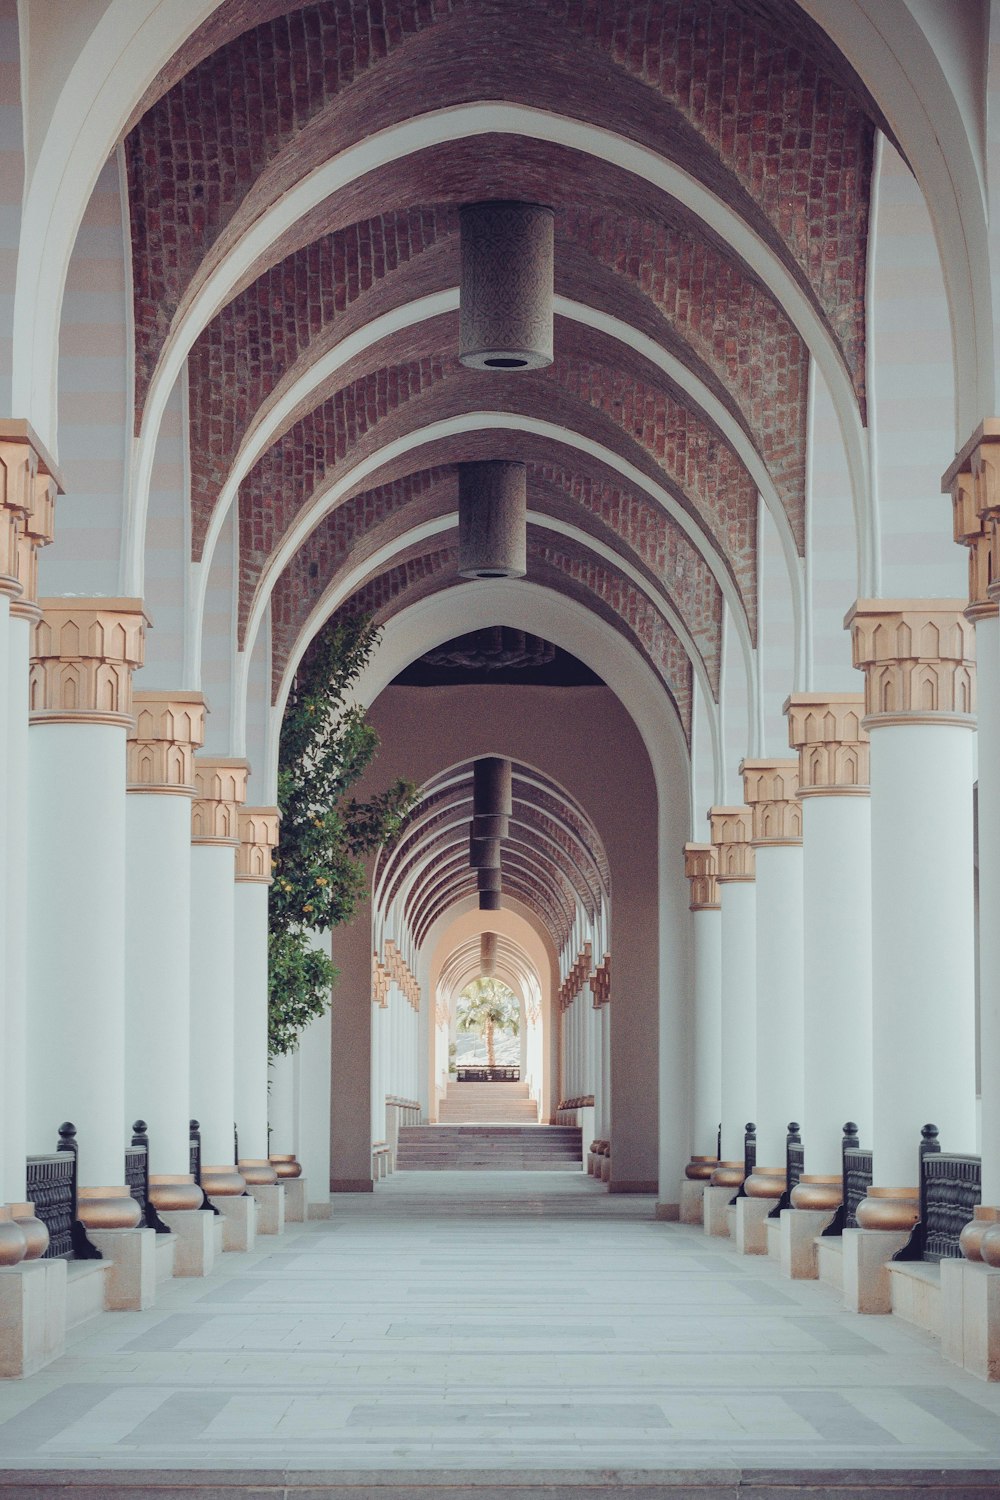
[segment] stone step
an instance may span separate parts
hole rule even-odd
[[[461,1123],[402,1127],[399,1134],[396,1167],[400,1171],[453,1170],[529,1171],[534,1170],[581,1170],[581,1130],[576,1127],[502,1123]]]

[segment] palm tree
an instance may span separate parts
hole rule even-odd
[[[480,977],[467,986],[459,1000],[457,1022],[460,1031],[477,1033],[485,1039],[489,1067],[495,1067],[495,1033],[497,1029],[505,1030],[515,1036],[519,1035],[519,1007],[516,998],[506,985],[494,978]]]

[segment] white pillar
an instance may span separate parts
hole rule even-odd
[[[299,1050],[299,1080],[300,1086],[299,1125],[297,1152],[309,1190],[310,1202],[328,1203],[330,1190],[331,1018],[327,1010],[323,1015],[313,1020],[301,1035]],[[329,953],[329,935],[315,935],[320,945]]]
[[[30,649],[33,627],[40,614],[37,598],[38,551],[53,540],[55,498],[61,490],[54,468],[24,424],[8,423],[9,432],[0,440],[0,590],[3,614],[0,672],[0,836],[5,888],[1,892],[3,934],[0,944],[0,1182],[0,1199],[24,1209],[26,1196],[27,1110],[26,1012],[28,807],[29,771],[28,742]],[[55,1145],[51,1134],[39,1150],[51,1151]]]
[[[204,739],[204,703],[200,694],[139,692],[134,695],[135,725],[128,742],[126,817],[126,946],[125,1091],[126,1127],[141,1119],[148,1125],[152,1197],[158,1209],[198,1208],[203,1198],[189,1173],[190,1065],[191,802],[194,794],[193,755]]]
[[[892,1201],[912,1201],[917,1184],[920,1129],[926,1121],[938,1125],[945,1149],[966,1153],[975,1147],[973,861],[972,815],[974,699],[973,630],[962,614],[964,600],[893,601],[865,600],[850,612],[855,664],[865,669],[865,722],[871,741],[874,1110],[873,1119],[874,1187]],[[878,1204],[858,1217],[866,1228],[892,1227]]]
[[[1000,624],[993,604],[994,614],[976,617],[978,697],[978,798],[980,1023],[982,1204],[1000,1208],[1000,923],[993,918],[1000,909]]]
[[[234,1107],[238,1131],[240,1162],[254,1163],[254,1180],[259,1184],[268,1160],[268,906],[272,853],[278,839],[278,811],[276,807],[240,808],[238,815],[239,846],[237,851],[234,902]]]
[[[722,1160],[743,1162],[745,1125],[756,1118],[756,906],[750,808],[715,808],[710,810],[712,838],[717,850],[717,878],[720,888],[721,923],[722,1109]]]
[[[54,1130],[66,1119],[78,1128],[82,1220],[106,1227],[130,1227],[138,1222],[139,1208],[124,1188],[125,1118],[125,801],[126,733],[131,724],[131,675],[142,662],[144,618],[140,600],[63,599],[42,600],[43,614],[33,638],[28,813],[31,836],[28,861],[28,1104],[32,1150],[52,1149]]]
[[[803,932],[801,806],[797,799],[798,760],[773,760],[745,760],[741,766],[746,800],[752,811],[756,898],[756,1015],[757,1159],[759,1173],[769,1173],[773,1196],[784,1190],[787,1128],[790,1122],[801,1124],[803,1051]],[[763,1183],[758,1183],[755,1190],[763,1197]]]
[[[685,844],[685,874],[690,882],[690,903],[692,934],[693,1040],[693,1071],[691,1105],[691,1129],[692,1157],[716,1160],[721,1112],[722,1077],[721,1072],[722,1030],[721,1007],[721,914],[716,851],[712,844]]]
[[[794,694],[786,704],[790,743],[799,750],[799,776],[803,818],[804,1064],[803,1140],[806,1175],[811,1183],[826,1178],[830,1204],[841,1202],[842,1127],[850,1121],[859,1127],[861,1143],[870,1146],[872,1122],[871,1004],[871,820],[868,737],[862,728],[863,694]]]
[[[297,1157],[298,1139],[296,1097],[296,1051],[273,1057],[268,1068],[269,1084],[268,1114],[270,1129],[270,1154]]]
[[[241,1195],[246,1188],[234,1161],[235,1088],[234,1067],[234,1034],[235,854],[238,843],[238,809],[244,800],[248,770],[246,761],[195,757],[195,797],[192,813],[191,896],[191,1111],[200,1123],[203,1186],[213,1196]]]

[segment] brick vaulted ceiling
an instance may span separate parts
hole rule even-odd
[[[570,132],[564,144],[500,133],[426,147],[371,171],[292,222],[245,270],[188,355],[193,559],[201,559],[226,504],[238,506],[240,639],[262,592],[271,598],[275,694],[310,620],[350,573],[354,587],[340,610],[370,609],[384,621],[414,599],[463,584],[456,578],[456,463],[476,457],[518,457],[528,462],[530,580],[579,600],[621,632],[652,665],[690,731],[693,663],[718,693],[724,582],[756,637],[756,522],[759,475],[765,474],[794,548],[803,551],[808,353],[799,332],[738,252],[661,188],[575,147]],[[153,85],[126,138],[134,277],[137,423],[171,334],[236,241],[322,163],[380,130],[452,105],[502,101],[612,132],[676,165],[727,205],[781,265],[827,330],[865,420],[864,285],[874,130],[886,127],[857,78],[793,0],[334,0],[301,6],[269,0],[225,0]],[[458,286],[458,205],[495,196],[545,201],[555,208],[556,295],[590,313],[556,316],[555,363],[545,372],[502,374],[466,370],[457,362],[457,311],[383,321],[383,336],[344,342],[378,318]],[[446,419],[463,430],[425,440],[423,430]],[[485,410],[511,419],[486,430],[474,418]],[[654,496],[662,491],[686,518],[683,527]]]

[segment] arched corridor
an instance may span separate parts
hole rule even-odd
[[[923,1486],[1000,1488],[1000,538],[1000,0],[0,0],[0,1495],[47,1460],[70,1481],[105,1458],[116,1473],[200,1461],[245,1490],[256,1459],[277,1463],[261,1494],[285,1500],[316,1464],[318,1498],[436,1500],[452,1465],[485,1492],[491,1471],[560,1474],[547,1500],[679,1492],[694,1471],[703,1497],[798,1486],[804,1462],[877,1496],[872,1473]]]

